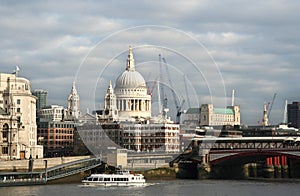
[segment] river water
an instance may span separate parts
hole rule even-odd
[[[134,195],[148,196],[155,195],[153,196],[170,195],[181,195],[188,196],[192,195],[211,196],[261,196],[259,195],[268,196],[279,196],[300,195],[300,181],[285,181],[281,182],[251,181],[215,180],[172,180],[168,181],[153,181],[147,182],[147,186],[143,187],[83,187],[79,184],[60,184],[48,185],[30,186],[8,187],[4,187],[0,188],[0,196],[57,196],[55,195],[63,196],[94,196],[92,195],[102,196],[123,195],[121,196]]]

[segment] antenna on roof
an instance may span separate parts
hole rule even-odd
[[[235,94],[233,93],[235,93],[233,88],[232,93],[231,107],[232,106],[234,106],[234,98]]]
[[[17,65],[13,73],[14,74],[15,74],[17,78],[18,76],[18,72],[19,74],[20,69]]]
[[[287,108],[288,102],[289,101],[285,100],[285,105],[283,119],[283,123],[286,124],[287,124]]]

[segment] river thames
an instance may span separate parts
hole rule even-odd
[[[86,195],[84,196],[102,195],[100,196],[113,195],[153,195],[157,196],[164,195],[194,195],[217,196],[245,196],[249,195],[261,196],[259,195],[268,196],[299,195],[300,191],[300,181],[288,181],[273,182],[245,180],[240,181],[230,180],[171,180],[169,181],[151,181],[147,183],[147,186],[141,187],[82,187],[80,183],[76,184],[58,184],[50,185],[30,186],[8,187],[4,187],[0,188],[0,195],[3,196],[54,196],[58,195],[63,196],[79,196]]]

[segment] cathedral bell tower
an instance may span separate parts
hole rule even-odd
[[[75,82],[73,82],[73,86],[72,87],[71,92],[68,98],[68,104],[67,117],[69,120],[73,120],[78,119],[78,118],[80,114],[80,101],[79,96],[76,89],[75,84]]]
[[[118,112],[116,104],[116,94],[115,96],[111,81],[110,82],[107,91],[107,92],[105,96],[105,104],[103,113],[104,119],[109,121],[113,121],[117,120],[118,116]]]

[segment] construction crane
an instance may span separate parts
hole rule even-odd
[[[159,111],[163,113],[163,112],[167,107],[167,96],[166,96],[163,84],[164,82],[163,74],[162,59],[161,54],[159,54],[159,67],[160,65],[159,74],[159,84],[160,88],[161,98],[160,97],[161,101],[160,101],[162,104],[162,111]]]
[[[191,108],[190,100],[188,94],[189,96],[188,90],[186,78],[186,75],[183,76],[184,78],[185,91],[187,98],[188,108]]]
[[[171,92],[173,96],[174,100],[174,103],[176,107],[176,123],[180,123],[180,117],[182,113],[183,113],[182,108],[185,102],[185,100],[182,100],[181,104],[178,103],[177,97],[173,87],[173,85],[170,75],[167,62],[165,58],[161,58],[161,59],[166,66],[166,71],[169,83],[171,88]]]
[[[179,105],[181,106],[176,106],[177,111],[176,118],[176,123],[179,123],[180,125],[180,117],[183,112],[184,114],[184,111],[182,109],[183,104],[184,106],[185,100],[182,100],[181,104]]]
[[[158,77],[157,76],[153,83],[151,90],[149,86],[148,87],[148,94],[152,96],[153,91],[156,85]]]
[[[270,116],[273,105],[276,97],[277,93],[274,93],[271,104],[270,103],[270,107],[268,107],[267,116],[269,120],[270,118]]]

